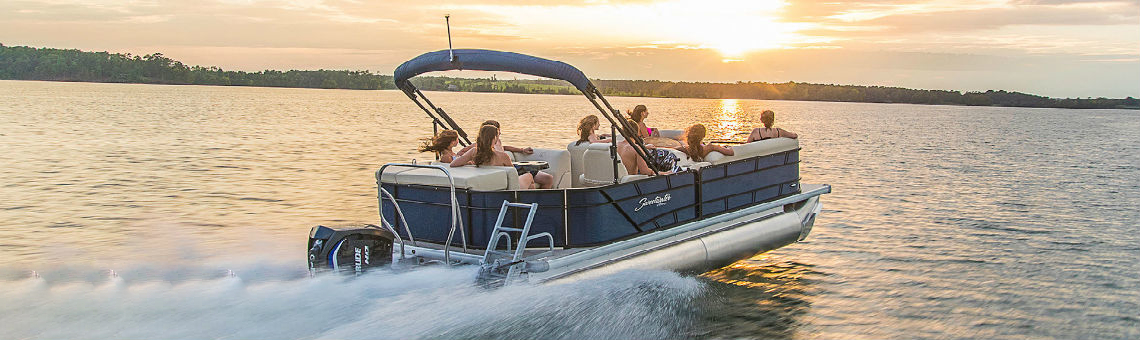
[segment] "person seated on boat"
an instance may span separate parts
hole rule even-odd
[[[595,115],[589,115],[581,119],[577,129],[579,134],[579,140],[575,142],[575,146],[584,142],[587,143],[611,143],[610,136],[606,134],[599,136],[596,131],[600,128],[600,123],[599,118]]]
[[[638,105],[631,111],[627,111],[629,118],[636,122],[637,130],[638,135],[643,138],[653,136],[659,136],[660,132],[656,129],[647,127],[644,121],[649,115],[646,105]]]
[[[534,152],[532,147],[521,148],[510,146],[505,146],[501,144],[498,140],[494,146],[496,150],[504,152],[506,151],[515,152],[521,153],[529,155]],[[481,126],[492,125],[498,129],[502,130],[501,129],[500,123],[494,120],[487,120],[481,124]],[[460,150],[457,154],[461,155],[465,153],[469,150],[475,146],[473,145],[468,145]]]
[[[658,170],[658,174],[670,174],[677,171],[677,160],[675,155],[667,150],[655,148],[652,144],[645,145],[649,152],[648,156],[652,164],[647,163],[643,158],[639,156],[633,145],[632,146],[628,140],[624,139],[617,143],[617,150],[623,164],[626,168],[628,175],[654,175],[653,171],[650,166]],[[630,120],[626,123],[633,129],[637,129],[636,122]],[[633,134],[637,132],[627,130],[626,133]]]
[[[747,143],[774,138],[784,137],[785,138],[798,139],[798,134],[784,130],[780,128],[773,128],[774,120],[774,112],[770,110],[766,110],[761,113],[761,121],[765,128],[757,128],[753,129],[746,142]]]
[[[439,162],[446,163],[451,163],[455,157],[455,153],[452,149],[459,143],[457,130],[443,130],[433,138],[425,138],[422,145],[419,149],[420,152],[433,152],[437,158]]]
[[[499,150],[494,146],[500,144],[499,129],[493,125],[488,124],[481,127],[475,144],[466,152],[458,156],[450,163],[450,167],[459,167],[471,164],[478,166],[484,165],[489,166],[513,166],[511,159],[504,151]],[[553,176],[536,170],[520,173],[518,177],[520,188],[527,189],[537,188],[542,189],[552,188]]]
[[[731,156],[735,154],[732,149],[717,145],[702,143],[707,131],[706,127],[701,124],[695,124],[686,129],[685,134],[685,144],[676,149],[681,151],[687,155],[693,162],[703,162],[709,152],[716,151],[726,156]]]
[[[539,171],[529,171],[536,189],[548,189],[553,187],[554,179],[553,175]],[[512,152],[521,153],[526,155],[530,155],[534,153],[533,147],[520,148],[511,146],[503,145],[500,139],[496,139],[494,144],[495,150],[502,152]],[[501,132],[501,128],[500,123],[494,120],[488,120],[482,123],[484,126],[491,125],[497,128]],[[529,186],[521,186],[524,188],[529,188]]]

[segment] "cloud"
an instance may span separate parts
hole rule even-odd
[[[1010,55],[1030,53],[1108,54],[1117,53],[1140,53],[1140,20],[1140,6],[1137,1],[1050,1],[1046,2],[1010,1],[949,1],[927,0],[909,1],[888,0],[856,3],[832,2],[793,2],[788,11],[789,20],[811,20],[819,25],[799,33],[808,36],[833,38],[827,44],[846,48],[874,50],[991,53]]]
[[[1015,25],[1038,25],[1057,26],[1080,25],[1117,25],[1135,23],[1140,17],[1140,13],[1128,13],[1124,4],[1111,6],[1097,7],[1072,6],[1029,6],[998,8],[989,8],[933,12],[902,15],[891,15],[862,22],[867,25],[879,27],[890,27],[890,31],[906,32],[935,31],[939,32],[954,31],[986,30]]]
[[[609,78],[697,80],[783,80],[888,84],[917,87],[962,88],[998,88],[987,72],[1021,80],[1052,95],[1066,95],[1050,86],[1071,86],[1073,93],[1087,90],[1072,84],[1098,82],[1085,75],[1104,75],[1102,90],[1137,94],[1136,84],[1116,82],[1121,74],[1140,78],[1140,50],[1140,0],[1076,1],[1036,0],[870,0],[866,1],[730,0],[711,2],[700,0],[555,0],[541,3],[519,0],[477,0],[461,2],[399,2],[356,0],[41,0],[0,0],[0,41],[6,45],[26,45],[142,53],[160,52],[188,63],[251,70],[271,68],[350,68],[389,71],[402,61],[426,51],[447,48],[447,35],[442,16],[450,13],[455,47],[511,50],[581,63],[591,70],[588,74]],[[1049,65],[1054,69],[1011,66],[1020,64]],[[1084,80],[1082,82],[1044,77],[1050,74]],[[1004,70],[1039,73],[1029,77]],[[723,64],[724,58],[742,61]]]

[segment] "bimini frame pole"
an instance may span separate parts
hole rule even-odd
[[[613,126],[620,126],[619,132],[633,148],[639,157],[643,159],[655,176],[660,174],[652,165],[648,156],[649,151],[641,137],[637,133],[631,136],[626,134],[627,131],[635,131],[635,128],[629,126],[619,110],[614,109],[597,88],[592,83],[588,85],[589,92],[582,92]],[[605,109],[598,103],[597,99],[601,99],[605,106]]]
[[[442,109],[437,107],[419,90],[409,83],[406,85],[409,89],[401,89],[406,95],[433,120],[433,131],[436,126],[454,130],[459,134],[459,141],[462,146],[466,146],[471,144],[465,131]],[[422,97],[423,103],[420,100]],[[428,104],[425,107],[424,103]]]

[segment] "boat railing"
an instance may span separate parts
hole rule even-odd
[[[392,233],[396,240],[400,245],[400,258],[402,259],[406,258],[405,253],[405,242],[398,232],[395,229],[382,215],[382,207],[380,221],[382,226],[387,230]],[[398,204],[396,204],[394,196],[381,186],[378,192],[379,201],[382,203],[384,196],[387,196],[393,203],[398,217],[397,221],[401,220],[405,221],[405,229],[407,230],[407,221],[403,213]],[[416,244],[414,238],[408,229],[408,235],[415,246]]]
[[[450,228],[444,248],[444,256],[446,264],[451,265],[450,256],[450,249],[456,229],[460,231],[461,242],[464,252],[469,251],[462,223],[460,208],[457,198],[454,178],[446,167],[439,165],[411,164],[400,163],[386,163],[375,174],[378,190],[378,207],[381,223],[399,239],[399,233],[384,219],[384,197],[388,196],[400,220],[404,220],[404,229],[413,245],[417,245],[409,225],[409,221],[405,219],[396,198],[383,188],[382,176],[385,170],[390,166],[431,169],[442,171],[448,177],[448,187],[450,191],[450,203],[451,219]],[[404,242],[400,239],[401,245],[401,259],[404,255]]]

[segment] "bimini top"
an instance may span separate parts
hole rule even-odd
[[[400,65],[394,72],[394,80],[397,87],[405,90],[413,88],[407,80],[423,73],[437,71],[462,70],[501,71],[518,73],[568,81],[582,92],[589,92],[590,82],[583,72],[566,63],[510,52],[475,49],[456,49],[454,50],[442,50],[423,54]],[[455,58],[454,63],[451,59],[452,51]]]

